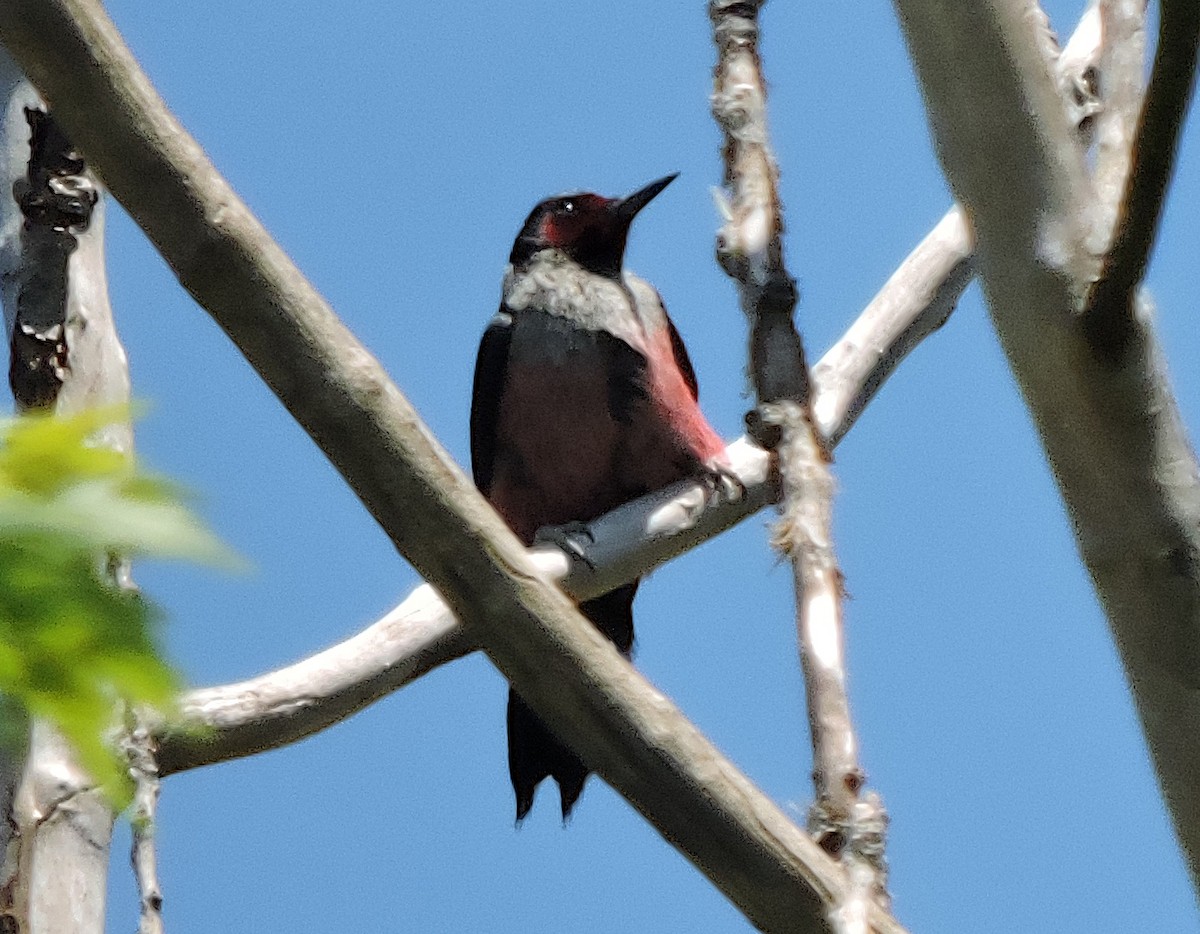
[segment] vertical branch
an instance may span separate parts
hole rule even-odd
[[[797,288],[784,266],[776,165],[768,145],[764,83],[757,49],[759,0],[712,0],[709,7],[719,59],[714,76],[713,115],[724,132],[725,183],[730,197],[727,221],[717,237],[717,260],[737,284],[741,305],[750,322],[750,369],[759,404],[756,414],[758,434],[777,452],[783,493],[782,518],[775,531],[774,545],[794,563],[800,654],[805,679],[814,759],[816,798],[810,817],[810,829],[821,846],[843,861],[851,881],[850,891],[833,916],[840,930],[864,930],[870,897],[885,898],[883,840],[886,818],[877,797],[859,798],[865,777],[858,758],[846,687],[842,612],[842,581],[831,540],[833,485],[826,446],[815,428],[810,405],[810,383],[802,342],[793,322]]]
[[[103,260],[103,206],[95,178],[11,59],[0,48],[0,88],[5,92],[3,133],[0,144],[5,171],[0,178],[0,284],[10,345],[10,382],[18,410],[66,413],[130,398],[126,359],[113,327]],[[78,763],[69,745],[48,722],[34,721],[23,773],[12,809],[12,835],[0,887],[0,910],[13,930],[35,934],[89,934],[103,932],[108,853],[113,815],[106,797]],[[132,447],[131,427],[126,423],[109,425],[95,441],[128,453]],[[107,567],[115,585],[128,586],[128,565],[122,558],[110,556]]]
[[[28,759],[15,804],[15,841],[17,849],[13,876],[5,881],[5,887],[12,890],[12,912],[3,920],[22,934],[103,934],[108,858],[113,816],[105,796],[78,764],[70,746],[48,722],[36,719],[32,726]]]

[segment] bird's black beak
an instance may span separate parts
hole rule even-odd
[[[616,206],[616,212],[618,216],[628,222],[673,181],[679,173],[673,173],[649,184],[618,202]]]

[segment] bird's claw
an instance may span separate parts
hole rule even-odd
[[[544,527],[535,532],[534,544],[551,544],[559,548],[573,560],[580,561],[593,571],[596,567],[587,554],[587,547],[594,542],[594,536],[589,526],[582,522],[573,522],[560,525]]]
[[[727,463],[713,460],[706,464],[705,482],[709,486],[712,496],[722,502],[738,503],[746,494],[746,486]]]

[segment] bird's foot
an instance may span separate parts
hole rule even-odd
[[[722,502],[738,502],[746,495],[746,487],[723,457],[710,459],[705,465],[704,479],[710,490],[712,496]]]
[[[559,548],[573,560],[579,561],[594,571],[595,566],[587,554],[587,549],[594,541],[594,537],[588,525],[583,522],[571,522],[560,525],[543,527],[535,533],[534,544],[551,544]]]

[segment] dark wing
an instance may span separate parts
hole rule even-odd
[[[671,344],[677,365],[682,373],[694,400],[698,401],[698,381],[683,340],[668,315],[666,321]]]
[[[470,440],[472,471],[475,484],[486,497],[490,493],[496,450],[496,433],[502,394],[504,389],[512,327],[512,316],[502,307],[492,320],[482,337],[476,361],[470,421]]]
[[[606,331],[596,331],[591,336],[595,341],[599,355],[607,375],[608,406],[612,418],[620,424],[629,426],[649,400],[650,392],[647,376],[648,368],[646,357],[624,340]]]

